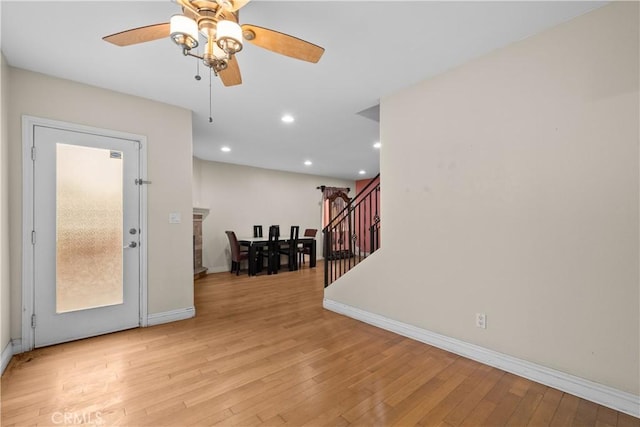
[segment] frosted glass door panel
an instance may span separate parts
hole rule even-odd
[[[140,143],[135,139],[109,135],[112,131],[82,127],[76,130],[71,123],[64,128],[36,124],[32,126],[33,138],[33,255],[33,347],[41,347],[140,326],[141,319],[141,236],[140,172]]]
[[[57,143],[56,148],[56,312],[61,313],[119,304],[123,304],[123,152],[106,149]]]

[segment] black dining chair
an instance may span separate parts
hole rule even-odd
[[[255,263],[258,271],[262,271],[263,257],[263,247],[258,245],[257,250],[257,254],[256,258],[260,261]],[[253,228],[253,238],[262,238],[263,236],[263,230],[262,225],[254,225]]]
[[[285,244],[280,245],[279,251],[280,255],[284,255],[287,256],[289,270],[293,271],[298,269],[297,255],[297,251],[299,235],[299,226],[291,226],[290,231],[289,239]]]
[[[230,271],[232,274],[235,270],[237,276],[239,275],[240,267],[240,262],[244,260],[249,261],[249,256],[247,251],[241,251],[240,245],[234,231],[225,231],[229,241],[230,246],[231,258],[231,266]]]
[[[299,264],[305,264],[305,255],[311,256],[311,249],[309,245],[303,243],[298,245]],[[317,233],[317,229],[305,229],[304,237],[310,237],[315,239]]]
[[[269,227],[269,236],[267,246],[265,251],[263,251],[261,261],[262,263],[265,257],[267,260],[267,270],[268,274],[277,274],[280,262],[279,243],[279,227],[273,225]]]

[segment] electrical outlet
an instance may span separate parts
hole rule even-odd
[[[483,329],[486,329],[487,325],[486,313],[476,313],[476,326]]]

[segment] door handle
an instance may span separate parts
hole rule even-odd
[[[130,242],[127,246],[124,246],[124,249],[129,248],[133,248],[137,247],[137,243],[134,241]]]

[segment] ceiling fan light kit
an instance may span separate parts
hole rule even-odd
[[[202,58],[205,65],[213,69],[217,73],[224,70],[228,67],[227,54],[215,43],[211,44],[207,42],[205,45],[204,53]]]
[[[318,62],[324,52],[322,47],[284,33],[253,25],[238,25],[239,9],[246,5],[250,0],[175,0],[182,8],[182,13],[172,16],[169,23],[164,23],[135,28],[103,37],[104,40],[118,46],[127,46],[169,37],[182,49],[184,55],[198,58],[220,78],[225,86],[241,85],[242,80],[235,54],[243,49],[243,38],[257,46],[292,58],[314,63]],[[200,55],[192,50],[199,46],[200,34],[206,38],[204,53]]]
[[[196,22],[186,16],[177,14],[171,17],[170,24],[170,36],[176,44],[187,49],[191,49],[197,47],[199,43],[198,40],[198,26]]]
[[[218,21],[217,28],[217,35],[216,42],[219,47],[225,52],[232,55],[242,50],[242,28],[235,22],[226,20]]]

